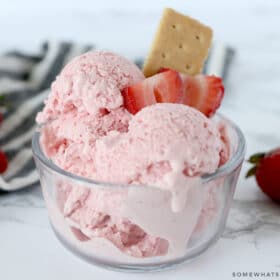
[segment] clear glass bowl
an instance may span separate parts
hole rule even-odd
[[[239,128],[218,113],[214,120],[226,124],[227,129],[231,144],[231,155],[229,161],[218,169],[215,173],[202,176],[196,184],[190,188],[190,192],[183,211],[174,213],[170,206],[170,192],[154,187],[137,185],[124,185],[99,182],[72,174],[61,169],[46,157],[41,149],[39,141],[40,133],[36,132],[33,138],[32,145],[35,161],[40,176],[40,180],[52,227],[57,237],[69,250],[91,263],[112,269],[132,271],[150,271],[161,270],[195,258],[201,254],[217,241],[223,232],[235,189],[240,170],[244,159],[245,147],[245,139]],[[158,229],[159,224],[162,231],[148,241],[159,250],[169,250],[164,255],[158,256],[137,257],[137,240],[127,241],[127,235],[133,231],[133,226],[126,230],[127,223],[131,226],[134,218],[142,221],[140,228],[142,238],[147,235],[145,224],[149,220],[149,225]],[[90,208],[94,204],[84,205],[84,212],[75,211],[89,194],[98,202],[98,209]],[[123,218],[126,222],[122,223],[125,233],[118,235],[114,221],[120,222]],[[95,221],[99,219],[98,228],[92,226],[91,219]],[[169,235],[173,236],[172,244],[166,241]],[[109,237],[108,229],[115,238]],[[121,246],[125,252],[120,251]],[[101,233],[98,231],[101,226]]]

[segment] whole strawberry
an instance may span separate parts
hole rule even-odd
[[[264,193],[268,195],[273,201],[280,203],[280,148],[271,151],[267,153],[259,153],[254,155],[250,157],[248,161],[254,165],[247,173],[246,177],[249,177],[255,175],[257,183]]]
[[[6,155],[0,148],[0,174],[4,173],[7,170],[8,166],[8,160]],[[3,115],[1,111],[0,114],[0,126],[3,121]],[[1,103],[3,102],[3,98],[4,97],[0,96],[0,106],[4,104]]]
[[[7,170],[8,166],[8,160],[6,155],[0,148],[0,174],[4,173]]]

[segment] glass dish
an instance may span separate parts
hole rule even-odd
[[[189,189],[192,193],[187,200],[185,210],[178,213],[172,213],[169,197],[169,191],[150,186],[132,185],[124,185],[99,182],[72,174],[61,169],[46,157],[41,149],[39,141],[40,132],[35,132],[32,143],[33,154],[39,174],[44,197],[48,211],[51,225],[57,237],[66,248],[90,263],[113,269],[139,272],[144,271],[154,271],[172,267],[183,262],[191,261],[204,252],[218,240],[223,232],[235,189],[240,170],[244,159],[245,147],[245,139],[239,128],[218,113],[213,120],[226,125],[231,144],[231,155],[229,160],[214,173],[204,175],[199,179],[199,183]],[[131,222],[130,218],[136,216],[148,219],[155,223],[162,223],[162,227],[167,230],[174,229],[172,234],[178,234],[178,240],[172,246],[166,241],[164,229],[160,241],[162,246],[168,246],[168,252],[162,256],[137,257],[124,253],[120,250],[116,240],[111,240],[92,234],[93,230],[83,218],[83,226],[70,212],[68,203],[70,191],[81,197],[89,193],[103,202],[103,210],[87,209],[93,216],[104,212],[107,204],[114,205],[114,209],[105,214],[106,220],[112,220],[115,215]],[[72,202],[72,206],[79,206],[80,200]],[[129,213],[128,217],[123,217],[121,213]],[[192,200],[192,195],[197,198]],[[104,227],[108,227],[107,223]]]

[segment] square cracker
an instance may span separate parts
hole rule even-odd
[[[178,71],[182,73],[186,73],[190,75],[195,75],[201,72],[204,62],[208,54],[212,39],[212,29],[187,16],[181,14],[167,7],[164,11],[149,54],[144,64],[143,69],[144,75],[147,77],[156,74],[160,68],[170,68]]]

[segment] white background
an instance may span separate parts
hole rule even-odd
[[[154,33],[163,7],[169,6],[197,18],[213,27],[216,39],[232,46],[238,51],[227,86],[225,99],[221,111],[236,122],[244,132],[248,143],[247,155],[257,151],[263,151],[280,145],[280,0],[228,1],[176,0],[172,1],[154,0],[130,1],[50,0],[46,1],[0,0],[0,21],[1,33],[0,48],[1,52],[15,48],[32,52],[38,50],[41,42],[47,38],[72,40],[83,43],[95,43],[97,47],[113,50],[130,58],[143,57],[147,51]],[[280,208],[270,203],[258,189],[253,179],[244,180],[244,174],[248,166],[245,164],[239,181],[234,204],[228,223],[228,228],[236,228],[236,236],[232,238],[222,238],[218,244],[199,260],[188,266],[182,266],[175,271],[153,274],[135,275],[110,272],[90,266],[74,257],[64,249],[55,239],[49,228],[46,213],[39,188],[0,199],[0,279],[122,279],[232,279],[232,271],[280,271],[279,235],[280,231]],[[257,227],[245,227],[254,218],[261,220]],[[245,211],[239,213],[240,208]]]

